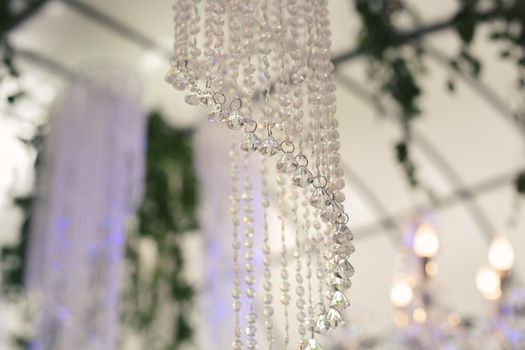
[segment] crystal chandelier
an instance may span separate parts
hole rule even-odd
[[[202,3],[198,0],[176,0],[174,6],[175,36],[174,53],[166,79],[175,89],[185,91],[185,103],[207,108],[208,121],[232,129],[233,146],[230,153],[232,188],[231,196],[233,265],[233,308],[235,315],[233,349],[258,349],[257,318],[263,318],[265,340],[270,348],[276,347],[274,333],[275,318],[274,303],[279,301],[284,307],[284,348],[321,349],[316,334],[324,334],[344,322],[342,313],[350,304],[344,293],[350,286],[354,269],[348,259],[355,249],[352,243],[353,235],[347,226],[348,218],[343,205],[343,169],[340,163],[338,123],[336,119],[334,68],[331,58],[331,35],[327,0],[207,0]],[[252,152],[262,155],[261,184],[263,230],[259,236],[255,226],[254,187],[248,160]],[[276,177],[279,227],[274,231],[268,224],[268,211],[270,196],[269,181]],[[281,242],[280,276],[272,276],[272,256],[268,240],[274,235],[279,235]],[[291,247],[287,246],[285,227],[291,223],[294,231],[294,279],[295,293],[291,292],[289,265],[288,259]],[[301,344],[291,345],[290,314],[294,307],[298,322],[297,332]],[[263,275],[259,277],[254,266],[254,254],[256,250],[264,255]],[[268,168],[266,158],[277,158],[276,175]],[[261,297],[263,304],[261,315],[257,314],[254,304],[257,294]],[[255,236],[262,237],[262,246],[257,248]],[[278,291],[272,285],[280,278]],[[244,318],[247,324],[243,332],[241,325]]]

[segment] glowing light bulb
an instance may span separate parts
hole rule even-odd
[[[500,277],[497,271],[489,267],[484,266],[479,269],[476,278],[476,284],[478,289],[481,293],[486,299],[493,300],[498,299],[501,295],[501,282]]]
[[[413,318],[416,323],[421,324],[425,323],[427,319],[427,315],[425,310],[423,308],[419,307],[413,310]]]
[[[491,267],[499,271],[505,272],[510,270],[514,264],[515,256],[513,248],[510,242],[506,237],[502,235],[497,235],[493,240],[491,244],[489,249],[488,256],[489,263]]]
[[[423,257],[429,258],[434,257],[437,253],[439,249],[439,240],[436,232],[434,228],[427,224],[423,223],[418,227],[414,237],[414,241],[413,246],[415,252],[418,256]]]
[[[398,307],[404,307],[408,305],[412,301],[413,295],[413,290],[411,286],[405,281],[398,281],[394,283],[394,284],[391,290],[390,297],[393,304]]]

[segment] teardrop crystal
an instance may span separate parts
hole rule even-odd
[[[180,90],[184,90],[188,87],[189,83],[189,78],[186,72],[181,71],[178,67],[172,67],[168,72],[165,77],[166,81],[174,87],[175,89]]]
[[[345,322],[342,316],[339,311],[331,307],[330,308],[326,316],[327,323],[329,324],[331,328],[336,328],[338,324]]]
[[[209,89],[206,89],[201,91],[201,95],[199,97],[199,105],[206,107],[209,107],[213,105],[214,104],[213,97],[213,90]]]
[[[333,201],[330,201],[328,205],[322,212],[320,216],[323,221],[329,223],[337,223],[343,217],[343,213],[339,206]]]
[[[301,350],[322,350],[322,349],[317,341],[313,338],[312,338],[308,340],[307,341],[304,345]]]
[[[355,248],[353,244],[351,243],[347,243],[349,244],[335,244],[332,246],[332,250],[333,254],[337,255],[342,258],[345,258],[349,256],[355,252]]]
[[[259,149],[261,153],[262,154],[268,156],[272,156],[276,154],[279,150],[279,145],[275,138],[271,135],[268,135],[262,142]]]
[[[350,279],[341,277],[337,274],[332,274],[332,276],[330,282],[333,287],[340,291],[344,291],[350,288],[352,284]]]
[[[340,276],[348,279],[354,275],[355,271],[355,270],[351,263],[346,259],[342,259],[337,264],[335,272]]]
[[[230,129],[237,130],[243,127],[246,123],[246,119],[243,114],[239,111],[237,110],[233,110],[233,111],[229,113],[229,115],[226,120],[226,124]]]
[[[217,105],[215,108],[208,113],[208,121],[211,123],[221,123],[225,121],[228,116],[228,112],[227,110],[223,110],[221,106]]]
[[[314,328],[314,331],[319,334],[326,334],[329,330],[329,325],[326,320],[326,315],[322,314],[318,316],[317,321]]]
[[[324,210],[330,203],[331,202],[330,198],[328,194],[324,188],[316,188],[313,193],[309,201],[312,206],[318,209]]]
[[[298,168],[293,176],[292,180],[294,184],[300,187],[304,188],[308,186],[313,183],[314,178],[310,171],[305,167],[303,166],[298,167]]]
[[[282,155],[282,156],[279,161],[278,161],[276,166],[279,171],[283,173],[289,174],[293,173],[297,170],[298,164],[292,153],[287,152]]]
[[[191,104],[189,105],[195,106],[199,104],[199,99],[201,94],[201,90],[198,87],[194,86],[186,93],[185,98],[186,103]]]
[[[344,294],[340,291],[335,291],[331,300],[330,307],[331,307],[341,312],[342,311],[347,308],[350,304],[348,300]]]
[[[345,244],[350,244],[353,239],[353,235],[349,228],[344,224],[340,224],[332,237],[332,239],[335,243],[340,244],[347,245]]]
[[[240,147],[243,151],[252,153],[256,151],[261,143],[261,140],[252,132],[250,132],[245,134],[241,142]]]

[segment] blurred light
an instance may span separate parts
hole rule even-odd
[[[425,257],[430,258],[436,255],[439,249],[439,240],[436,232],[434,228],[426,223],[422,223],[417,229],[414,238],[414,243],[413,247],[416,254],[421,257]]]
[[[493,269],[489,267],[484,266],[479,269],[476,278],[476,284],[478,289],[485,298],[491,300],[498,299],[501,295],[501,281],[498,272]]]
[[[425,271],[427,275],[432,277],[437,275],[437,274],[439,270],[438,264],[434,261],[428,261],[425,265]]]
[[[459,314],[455,312],[451,312],[453,313],[450,313],[447,319],[449,324],[453,326],[457,326],[460,324],[461,320],[461,318]]]
[[[512,246],[510,242],[506,237],[502,235],[497,235],[493,240],[491,244],[489,249],[488,256],[489,263],[491,267],[499,271],[509,271],[512,267],[514,263],[515,257],[514,251]]]
[[[404,311],[398,310],[397,310],[394,315],[394,321],[397,327],[406,327],[408,324],[409,320],[407,315]]]
[[[422,324],[426,322],[427,316],[426,311],[422,308],[419,307],[419,308],[414,309],[413,314],[413,318],[416,323]]]
[[[390,297],[393,304],[398,307],[404,307],[408,305],[412,301],[413,295],[413,291],[411,286],[405,281],[398,281],[394,283],[394,284],[391,290]]]
[[[163,61],[162,59],[157,52],[153,51],[148,51],[143,55],[142,62],[142,66],[144,70],[148,71],[153,70],[158,68],[162,65]]]

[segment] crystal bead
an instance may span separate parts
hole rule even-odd
[[[346,244],[350,244],[353,239],[353,235],[349,228],[344,224],[340,224],[332,237],[332,240],[336,243],[345,245]]]
[[[339,311],[331,307],[330,308],[326,316],[326,320],[330,327],[331,328],[336,328],[338,324],[345,322],[342,316]]]
[[[243,127],[246,123],[246,119],[243,114],[239,111],[237,110],[233,110],[229,115],[226,120],[226,124],[230,129],[237,130]]]
[[[223,110],[221,106],[217,105],[215,108],[208,113],[208,121],[211,123],[220,123],[224,122],[227,118],[228,116],[228,112],[227,110]]]
[[[189,83],[189,78],[187,74],[179,69],[180,68],[173,67],[167,73],[165,78],[168,83],[172,85],[175,89],[180,90],[184,90],[188,87]]]
[[[322,350],[322,349],[317,341],[313,338],[311,338],[305,343],[301,350]]]
[[[303,166],[299,166],[301,167],[298,167],[292,179],[295,185],[304,188],[313,183],[314,178],[310,171],[305,167]]]
[[[268,135],[262,142],[260,147],[259,150],[262,154],[268,156],[272,156],[276,154],[279,150],[279,145],[278,143],[272,135]]]
[[[343,278],[344,278],[348,279],[354,275],[355,271],[355,270],[351,263],[346,259],[341,259],[338,263],[335,270],[336,274]]]
[[[321,212],[320,216],[323,221],[329,223],[336,223],[343,217],[343,213],[339,206],[336,205],[334,201],[330,201],[330,202],[326,208]]]
[[[241,142],[240,147],[243,151],[248,152],[255,152],[259,147],[261,143],[261,140],[252,132],[250,132],[245,134]]]
[[[315,332],[319,334],[326,334],[329,330],[329,324],[328,324],[326,319],[326,315],[322,314],[318,316],[314,329]]]
[[[199,104],[199,99],[201,94],[201,90],[198,87],[194,86],[186,93],[185,98],[186,103],[191,104],[189,105],[195,106]]]
[[[333,254],[338,255],[340,258],[347,257],[355,252],[355,248],[353,244],[349,243],[350,244],[334,244],[332,248],[332,250]]]
[[[282,155],[282,156],[280,160],[278,161],[276,166],[279,171],[283,173],[289,174],[293,173],[297,170],[298,164],[292,153],[287,152]]]
[[[324,188],[316,188],[313,193],[309,201],[312,206],[318,209],[324,210],[330,203],[331,202],[330,198],[328,194]]]
[[[339,311],[342,311],[347,308],[350,304],[348,300],[345,296],[341,291],[335,291],[332,298],[329,306]]]
[[[350,288],[352,284],[350,279],[341,277],[337,274],[332,274],[332,276],[330,282],[333,287],[340,291],[344,291]]]
[[[214,104],[213,95],[213,90],[209,89],[204,89],[206,90],[202,90],[200,95],[199,98],[199,105],[206,107],[210,107]]]

